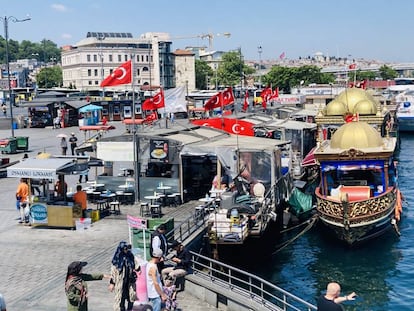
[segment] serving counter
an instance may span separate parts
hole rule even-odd
[[[77,220],[82,217],[82,210],[80,205],[69,202],[55,202],[51,203],[45,202],[36,202],[31,205],[31,215],[30,219],[32,224],[37,225],[46,225],[50,227],[69,228],[75,228]]]

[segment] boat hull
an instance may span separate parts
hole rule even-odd
[[[350,245],[358,244],[381,235],[394,226],[392,225],[398,221],[395,219],[396,197],[396,189],[392,189],[379,196],[370,198],[366,200],[344,201],[335,200],[322,196],[317,190],[317,212],[322,223],[328,228],[333,231],[336,237],[340,240]]]
[[[398,116],[398,113],[397,115],[398,123],[398,127],[399,131],[406,132],[414,132],[414,115],[408,116]]]

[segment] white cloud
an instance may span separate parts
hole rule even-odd
[[[51,7],[53,10],[61,12],[65,12],[69,10],[68,9],[65,5],[61,4],[55,4],[57,3],[53,4],[52,3]]]

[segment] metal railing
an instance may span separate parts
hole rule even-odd
[[[192,267],[194,275],[210,282],[215,285],[214,288],[220,289],[222,295],[224,289],[238,295],[242,298],[237,303],[249,305],[247,302],[250,300],[261,305],[264,309],[273,310],[290,310],[301,311],[305,310],[309,311],[318,309],[315,306],[263,279],[257,276],[207,257],[191,252],[192,256]]]
[[[273,310],[300,311],[305,310],[309,311],[318,309],[315,306],[263,279],[259,277],[234,267],[199,254],[192,252],[192,265],[193,275],[205,281],[212,282],[213,288],[224,289],[229,293],[238,294],[241,299],[237,302],[241,304],[251,301],[260,304],[264,309]],[[207,226],[206,221],[208,214],[199,215],[195,213],[182,222],[166,235],[168,239],[178,239],[183,242],[198,230]],[[225,296],[225,292],[220,294]]]

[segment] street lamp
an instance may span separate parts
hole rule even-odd
[[[6,45],[6,64],[7,68],[8,84],[8,89],[9,99],[10,109],[11,125],[11,129],[12,137],[14,137],[14,133],[13,114],[13,106],[11,92],[11,85],[10,72],[9,55],[8,34],[8,22],[10,21],[14,22],[14,23],[27,21],[31,19],[30,17],[25,18],[20,20],[13,16],[3,16],[5,17],[0,17],[0,18],[4,24],[4,29]]]
[[[102,34],[99,34],[96,39],[100,41],[99,48],[100,46],[100,52],[101,70],[101,83],[104,79],[104,67],[103,62],[104,64],[103,57],[102,42],[105,38],[106,37]],[[104,98],[105,94],[104,87],[102,89],[102,98]]]
[[[261,77],[262,62],[261,58],[262,50],[262,46],[258,46],[259,62],[259,81],[260,89],[262,88]]]

